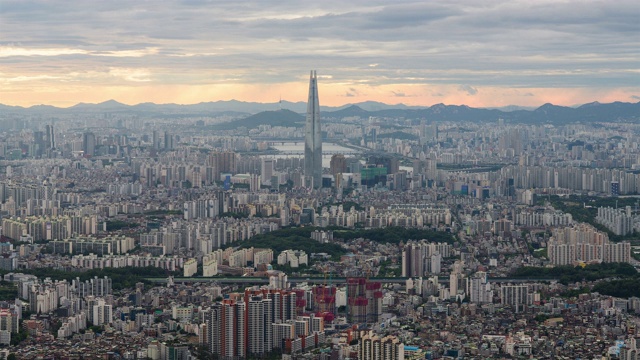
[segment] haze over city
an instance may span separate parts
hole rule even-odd
[[[242,101],[275,102],[280,98],[291,101],[306,101],[304,82],[308,69],[317,69],[322,86],[321,104],[334,106],[371,100],[380,102],[427,106],[438,103],[488,107],[515,105],[535,107],[547,102],[568,106],[590,102],[638,102],[640,95],[638,61],[640,57],[639,26],[640,8],[634,0],[614,1],[455,1],[443,3],[432,1],[293,1],[263,2],[193,1],[156,3],[121,1],[1,1],[0,6],[0,104],[27,106],[45,104],[65,107],[81,102],[96,103],[111,99],[130,105],[145,102],[189,104],[208,101],[237,99]]]

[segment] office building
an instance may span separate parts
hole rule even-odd
[[[273,175],[274,163],[275,162],[273,158],[263,158],[261,164],[261,176],[262,182],[266,185],[278,185],[276,184],[272,184],[271,181]]]
[[[317,76],[315,71],[311,71],[309,88],[309,92],[307,108],[305,138],[305,186],[312,185],[313,188],[318,188],[322,186],[322,144],[319,105],[317,83]]]
[[[164,133],[164,150],[166,151],[173,150],[174,146],[173,142],[174,142],[174,136],[166,131]]]
[[[95,134],[91,133],[92,132],[88,132],[83,134],[82,148],[84,156],[94,156],[95,154],[96,140]]]
[[[347,170],[347,162],[345,156],[341,154],[336,154],[331,157],[330,165],[330,169],[331,173],[334,177],[338,175],[338,174],[345,173]]]
[[[45,128],[45,141],[48,149],[54,149],[55,147],[55,138],[53,125],[46,125]]]

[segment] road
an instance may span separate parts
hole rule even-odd
[[[174,278],[174,283],[216,282],[222,284],[253,284],[257,285],[269,283],[269,279],[261,277],[219,277],[203,278],[199,277],[187,278],[182,277],[180,278]],[[303,278],[297,277],[295,278],[289,277],[289,283],[296,284],[304,282],[311,284],[322,284],[330,282],[333,284],[346,284],[346,278],[333,278],[330,280],[323,278]],[[498,283],[525,283],[547,281],[556,281],[559,279],[541,278],[533,278],[529,279],[515,278],[489,278],[489,282]],[[394,284],[405,284],[407,278],[399,277],[394,278],[372,278],[369,280],[383,283]],[[146,280],[157,283],[167,283],[167,278],[144,278]],[[448,284],[450,278],[439,278],[439,283]],[[428,279],[426,277],[422,279]]]

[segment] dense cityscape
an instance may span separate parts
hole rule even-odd
[[[640,360],[640,20],[638,0],[457,0],[245,1],[197,0],[132,1],[126,0],[0,0],[0,360],[477,360],[500,359],[557,360]]]
[[[22,359],[241,359],[245,358],[322,359],[461,359],[510,358],[565,359],[635,359],[640,293],[639,261],[640,124],[637,116],[618,120],[530,123],[500,118],[491,121],[431,120],[421,117],[375,116],[356,106],[320,113],[318,75],[311,71],[306,117],[283,108],[245,116],[213,115],[193,116],[142,114],[114,101],[54,112],[56,117],[12,107],[1,112],[0,193],[2,204],[0,354]]]

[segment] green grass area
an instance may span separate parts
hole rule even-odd
[[[548,258],[548,253],[547,248],[541,248],[539,249],[535,249],[533,252],[533,256],[537,258]]]

